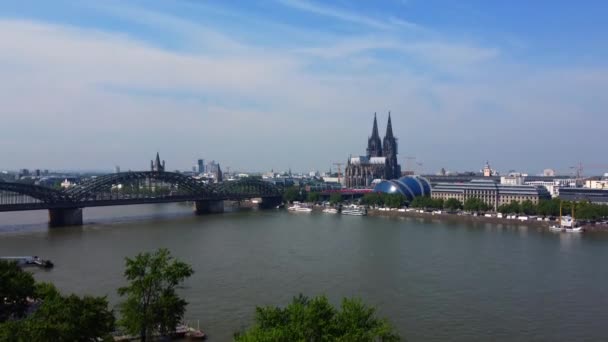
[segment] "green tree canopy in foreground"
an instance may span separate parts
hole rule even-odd
[[[128,298],[120,305],[121,317],[119,323],[131,334],[138,334],[141,341],[150,340],[154,333],[158,333],[162,336],[168,336],[172,334],[183,317],[187,302],[176,294],[176,287],[194,273],[191,266],[172,257],[167,249],[160,249],[154,253],[140,253],[134,259],[126,258],[126,269],[124,274],[130,284],[117,290],[119,294]]]
[[[284,309],[276,307],[260,307],[256,308],[254,325],[247,331],[235,334],[235,342],[257,342],[318,341],[368,342],[377,341],[389,342],[401,340],[399,336],[390,325],[387,320],[376,317],[375,309],[366,306],[358,299],[343,299],[340,309],[333,308],[325,296],[316,297],[311,299],[301,295],[294,298],[292,302]]]
[[[114,317],[112,311],[108,309],[108,303],[105,297],[96,297],[86,296],[81,298],[75,295],[64,296],[60,294],[52,284],[44,283],[35,284],[30,274],[17,267],[15,263],[0,262],[0,283],[4,300],[1,312],[11,319],[0,323],[0,341],[21,341],[25,342],[46,341],[90,341],[111,340],[111,333],[114,327]],[[28,315],[24,316],[27,309],[31,311]],[[4,305],[11,303],[19,303],[19,305]],[[36,300],[36,303],[28,302],[28,297],[30,301]],[[4,294],[11,294],[13,297],[8,297]],[[11,272],[5,272],[8,268]],[[11,298],[8,302],[5,298]],[[19,293],[18,297],[13,295]]]
[[[0,260],[0,323],[12,318],[19,318],[23,317],[28,307],[28,298],[34,298],[35,282],[31,274],[22,270],[15,262]]]

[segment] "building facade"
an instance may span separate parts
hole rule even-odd
[[[368,138],[368,142],[365,156],[351,157],[348,159],[344,177],[345,181],[345,186],[349,188],[360,187],[367,187],[371,186],[374,179],[398,179],[401,175],[401,168],[397,160],[398,148],[397,138],[393,134],[390,112],[389,114],[385,138],[381,141],[378,131],[376,113],[374,116],[372,135]]]
[[[431,198],[447,200],[453,197],[463,203],[472,198],[477,198],[496,210],[502,205],[509,204],[514,201],[522,202],[529,201],[536,204],[543,199],[550,199],[551,195],[543,186],[517,185],[511,185],[499,184],[492,180],[474,180],[467,183],[440,183],[432,187]]]
[[[564,188],[560,189],[559,194],[559,198],[563,200],[570,201],[586,201],[597,204],[604,204],[608,205],[608,190],[598,189],[580,188],[576,188],[572,187],[570,188]]]

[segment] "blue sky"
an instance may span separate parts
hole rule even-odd
[[[535,173],[549,167],[565,171],[577,162],[600,164],[604,157],[608,79],[606,34],[608,5],[605,1],[451,1],[443,0],[330,1],[294,0],[240,1],[156,0],[111,1],[23,1],[4,1],[0,7],[0,102],[0,122],[11,128],[0,135],[3,151],[1,168],[112,169],[115,164],[125,169],[143,169],[158,149],[171,168],[188,169],[200,157],[217,160],[233,169],[262,170],[272,169],[325,170],[333,163],[364,152],[374,112],[378,112],[382,132],[389,109],[392,113],[394,130],[399,139],[402,165],[406,156],[414,156],[425,172],[435,172],[442,167],[451,170],[477,170],[488,160],[501,171],[513,169]]]

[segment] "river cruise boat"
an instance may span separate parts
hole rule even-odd
[[[355,205],[351,205],[343,208],[342,207],[341,214],[346,215],[361,216],[365,216],[367,215],[367,211],[365,207]]]
[[[324,210],[323,208],[323,213],[335,214],[339,213],[338,209],[334,208],[325,208]]]
[[[312,212],[312,208],[305,206],[298,202],[294,202],[293,205],[288,207],[289,212],[290,211],[297,212]]]
[[[575,219],[574,212],[574,206],[572,209],[572,216],[568,216],[562,217],[562,205],[560,201],[560,215],[558,219],[559,224],[551,225],[549,228],[550,230],[559,232],[576,233],[580,233],[584,231],[584,228],[580,226],[577,226]]]

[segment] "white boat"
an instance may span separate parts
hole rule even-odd
[[[559,224],[552,225],[548,228],[553,231],[572,233],[580,233],[584,232],[584,228],[580,226],[576,226],[576,222],[574,218],[574,206],[572,209],[572,216],[568,216],[562,217],[562,204],[560,201],[560,209]]]
[[[565,232],[576,233],[580,233],[584,232],[584,231],[583,227],[566,227],[558,225],[553,225],[548,228],[553,231]]]
[[[312,212],[312,208],[311,208],[304,206],[298,202],[294,202],[293,205],[288,207],[288,210],[296,212]]]
[[[346,215],[360,216],[364,216],[367,215],[367,210],[363,207],[353,205],[346,207],[341,210],[341,214]]]
[[[335,208],[326,208],[321,212],[326,213],[333,214],[337,214],[338,212],[339,211]]]

